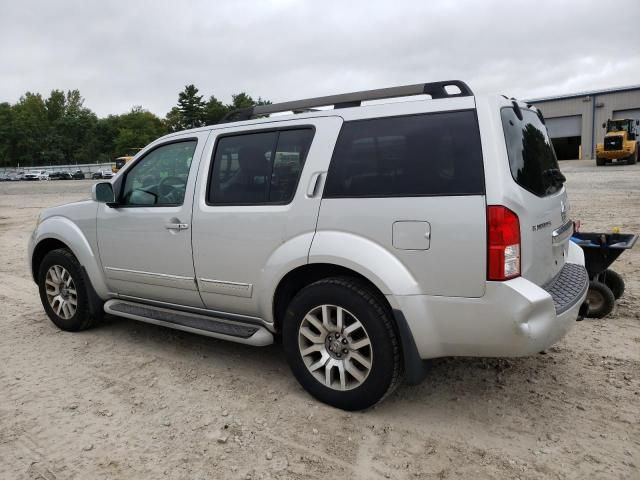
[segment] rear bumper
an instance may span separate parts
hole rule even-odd
[[[574,324],[579,315],[579,310],[586,297],[589,279],[584,266],[579,263],[567,263],[559,276],[543,288],[523,278],[518,278],[504,282],[487,282],[486,294],[480,298],[459,298],[416,295],[408,296],[397,296],[393,298],[404,315],[414,340],[419,357],[423,359],[447,356],[486,356],[491,357],[514,356],[525,356],[537,353],[552,345],[562,338]]]

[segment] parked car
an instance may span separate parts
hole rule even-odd
[[[49,180],[49,173],[45,170],[37,170],[33,171],[30,171],[24,174],[23,179],[26,180],[30,181],[41,180]]]
[[[106,170],[100,170],[98,171],[93,173],[92,175],[92,179],[109,179],[113,178],[114,175],[112,171]]]
[[[49,179],[52,180],[69,180],[73,178],[71,173],[67,171],[55,171],[49,174]]]
[[[79,169],[77,170],[75,170],[72,174],[72,178],[76,180],[81,180],[85,179],[85,175],[83,171]]]
[[[0,174],[0,182],[9,181],[10,181],[10,179],[9,174]]]
[[[150,144],[111,181],[94,184],[91,200],[43,210],[29,244],[31,267],[46,314],[60,329],[76,331],[92,326],[106,313],[255,346],[269,345],[280,336],[288,363],[300,384],[321,401],[348,410],[367,408],[382,399],[404,378],[414,384],[424,377],[424,359],[447,356],[516,356],[537,354],[564,336],[585,308],[588,280],[581,249],[569,240],[573,231],[564,181],[540,111],[531,105],[501,96],[475,96],[462,81],[448,81],[361,92],[257,107],[235,113],[227,123],[167,135]],[[432,98],[364,106],[360,102],[426,94]],[[334,110],[313,109],[333,104]],[[299,112],[269,117],[271,113]]]

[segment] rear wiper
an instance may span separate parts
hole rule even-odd
[[[553,169],[548,169],[543,171],[543,175],[551,177],[554,181],[562,185],[566,182],[566,177],[562,174],[560,170],[556,168],[551,168]]]

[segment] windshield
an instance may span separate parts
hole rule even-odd
[[[119,158],[115,160],[115,164],[117,169],[119,169],[123,167],[126,163],[126,159],[121,159]]]
[[[553,147],[548,137],[546,128],[536,113],[527,109],[521,109],[523,120],[518,119],[513,108],[502,108],[501,113],[502,121],[511,172],[514,179],[521,187],[540,197],[554,194],[562,188],[564,178],[560,172]]]
[[[608,122],[607,131],[629,131],[628,121],[624,120],[625,121],[610,121]]]

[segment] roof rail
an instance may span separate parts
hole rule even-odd
[[[428,94],[433,99],[473,96],[471,89],[463,82],[459,80],[450,80],[435,82],[409,85],[341,94],[265,105],[260,105],[232,111],[223,117],[218,123],[246,120],[259,116],[264,116],[275,113],[291,111],[295,113],[306,112],[318,107],[333,105],[334,109],[354,107],[360,106],[363,101],[375,100]],[[454,93],[449,93],[446,87],[457,87],[459,91]]]

